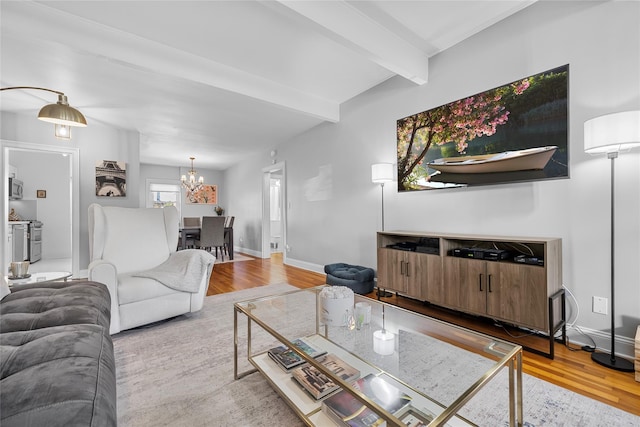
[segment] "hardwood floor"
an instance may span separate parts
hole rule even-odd
[[[640,416],[640,384],[634,380],[634,374],[620,372],[603,367],[592,361],[589,353],[581,350],[573,351],[558,343],[555,347],[555,356],[553,360],[528,351],[524,351],[523,364],[523,371],[531,375],[631,413]],[[212,295],[271,284],[286,283],[302,288],[317,286],[325,283],[325,275],[282,264],[282,254],[274,254],[271,258],[231,263],[215,264],[207,294]],[[516,341],[522,345],[542,349],[549,346],[547,340],[537,336],[510,337],[508,332],[490,322],[483,322],[474,317],[451,312],[403,297],[392,296],[383,300],[430,316],[495,335],[510,341]],[[375,299],[375,293],[367,295]]]

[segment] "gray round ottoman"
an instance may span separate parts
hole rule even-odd
[[[351,265],[343,263],[326,264],[324,270],[327,275],[326,284],[337,286],[344,286],[348,287],[358,294],[367,294],[373,291],[374,287],[374,269],[356,265]]]

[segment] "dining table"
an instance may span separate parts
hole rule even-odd
[[[182,227],[179,229],[180,235],[180,242],[179,249],[185,249],[186,247],[187,235],[194,239],[199,239],[201,230],[201,227],[187,226],[189,227]],[[225,236],[228,236],[228,256],[229,260],[234,260],[234,244],[233,227],[225,227]]]

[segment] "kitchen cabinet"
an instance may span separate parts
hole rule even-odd
[[[7,225],[7,240],[5,243],[5,249],[4,253],[5,255],[4,260],[4,264],[8,269],[12,260],[12,251],[13,245],[12,234],[13,230],[11,225]]]
[[[11,228],[11,245],[9,248],[11,256],[10,262],[16,262],[29,260],[28,249],[28,221],[12,221],[9,225]]]

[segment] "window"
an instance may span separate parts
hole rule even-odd
[[[165,180],[147,180],[148,195],[147,202],[147,207],[160,208],[167,206],[174,206],[177,208],[179,217],[181,217],[181,186],[173,181],[168,182]]]

